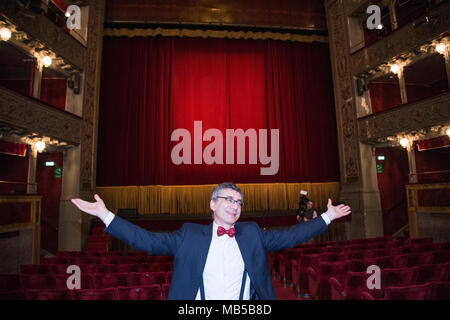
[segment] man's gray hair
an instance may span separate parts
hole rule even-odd
[[[211,196],[211,200],[216,200],[219,195],[221,190],[226,189],[231,189],[237,192],[243,197],[242,191],[233,183],[231,182],[225,182],[218,185],[214,188],[212,193]]]

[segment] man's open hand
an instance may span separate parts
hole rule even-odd
[[[350,206],[342,204],[335,206],[332,205],[332,200],[328,198],[328,203],[327,205],[328,209],[326,213],[332,221],[333,220],[338,219],[347,215],[351,213],[351,209]]]
[[[95,193],[94,198],[97,202],[88,202],[81,199],[71,199],[72,203],[74,203],[80,210],[89,214],[97,217],[103,220],[107,215],[109,212],[106,207],[102,199],[96,194]]]

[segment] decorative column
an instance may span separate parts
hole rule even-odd
[[[363,238],[383,236],[383,226],[380,199],[377,185],[375,157],[371,146],[359,142],[357,126],[357,109],[364,106],[357,106],[356,92],[354,85],[349,49],[349,41],[344,4],[344,0],[327,0],[325,4],[328,27],[335,98],[336,117],[338,133],[341,181],[341,200],[350,205],[352,209],[352,219],[348,232],[349,238]]]
[[[103,36],[103,28],[105,8],[105,0],[88,1],[89,9],[87,46],[85,56],[85,61],[81,78],[81,91],[79,95],[69,94],[68,99],[70,111],[83,118],[82,135],[81,143],[78,147],[70,149],[64,153],[64,163],[63,186],[61,198],[60,211],[59,250],[72,251],[78,251],[83,250],[88,239],[92,217],[80,211],[69,201],[75,197],[84,199],[88,201],[93,201],[93,195],[95,191],[96,161],[96,150],[99,94],[100,84],[101,60]]]

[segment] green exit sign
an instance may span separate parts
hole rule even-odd
[[[60,167],[55,167],[54,170],[54,177],[57,178],[61,178],[62,176],[62,168]]]
[[[376,164],[376,169],[377,173],[383,173],[383,169],[382,164]]]

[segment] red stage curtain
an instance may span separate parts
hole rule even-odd
[[[327,44],[310,44],[269,40],[174,38],[165,37],[137,38],[104,38],[100,103],[97,178],[97,186],[120,185],[155,185],[207,184],[230,180],[237,183],[280,182],[316,182],[339,181],[339,166],[329,50]],[[171,141],[171,134],[175,129],[184,128],[190,131],[192,163],[194,162],[194,121],[202,121],[202,131],[213,128],[219,129],[223,136],[223,159],[225,163],[225,129],[232,129],[267,129],[270,142],[270,129],[279,129],[279,169],[276,175],[260,175],[260,168],[270,166],[261,164],[258,156],[257,164],[249,164],[248,143],[246,149],[246,164],[236,164],[236,145],[235,150],[235,164],[173,164],[171,160],[171,150],[179,141]],[[212,142],[204,141],[202,150]]]

